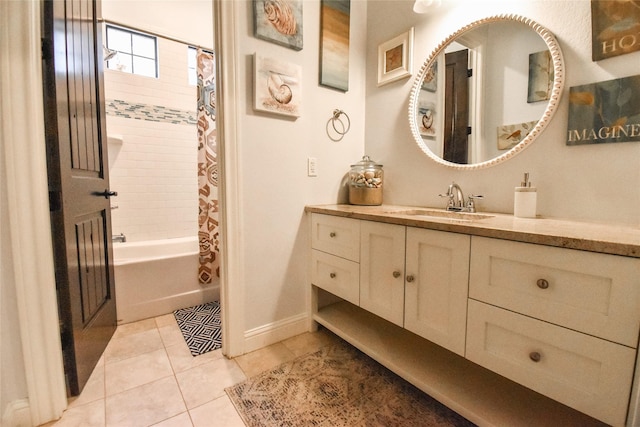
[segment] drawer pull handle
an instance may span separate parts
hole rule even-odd
[[[336,237],[336,232],[330,232],[329,236],[332,238]]]
[[[335,277],[336,279],[336,273],[332,273],[334,272],[330,273],[330,278],[334,279]]]
[[[396,278],[400,277],[401,276],[401,272],[400,272],[396,270],[396,271],[393,272],[393,277]]]
[[[406,281],[411,283],[411,281],[412,283],[415,279],[413,275],[409,275],[406,277]]]
[[[547,280],[543,279],[538,279],[537,282],[537,286],[541,289],[546,289],[549,287],[549,283]]]
[[[538,362],[541,360],[541,354],[538,352],[534,351],[529,354],[529,356],[532,361],[537,363]]]

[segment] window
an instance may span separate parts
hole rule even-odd
[[[189,85],[197,85],[197,69],[196,71],[197,63],[197,52],[195,47],[188,46],[188,52],[187,50],[188,72]]]
[[[106,62],[108,68],[139,75],[151,77],[158,77],[157,68],[157,42],[155,37],[123,28],[107,25],[107,48],[117,51],[117,55]]]

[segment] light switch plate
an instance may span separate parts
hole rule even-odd
[[[317,175],[317,158],[313,157],[308,157],[307,168],[309,177],[316,177]]]

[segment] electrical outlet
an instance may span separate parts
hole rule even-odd
[[[314,157],[309,157],[308,160],[307,164],[308,176],[311,177],[316,177],[317,175],[317,159]]]

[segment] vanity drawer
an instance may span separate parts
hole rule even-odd
[[[311,218],[312,224],[312,248],[316,249],[357,262],[359,261],[360,243],[360,221],[354,219],[318,214],[313,213]]]
[[[473,236],[472,241],[469,290],[469,297],[478,300],[631,347],[637,347],[640,322],[640,259],[632,258]]]
[[[312,270],[311,274],[312,284],[356,305],[359,305],[359,264],[354,262],[316,250],[312,250]]]
[[[635,350],[626,347],[479,302],[469,300],[466,355],[467,359],[560,402],[612,425],[624,425],[635,362]]]

